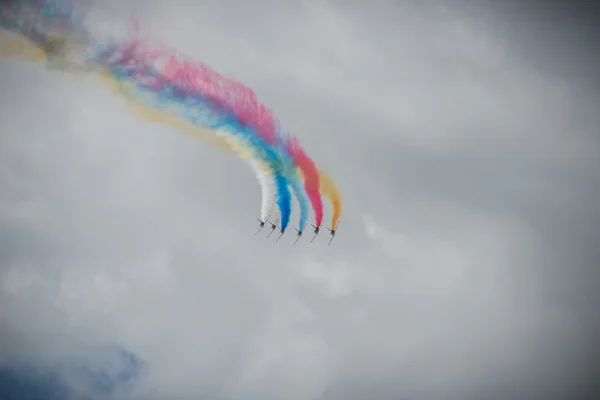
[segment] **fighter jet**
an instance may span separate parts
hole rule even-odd
[[[297,233],[297,238],[295,242],[294,241],[294,245],[296,244],[302,235],[304,230],[306,226],[306,224],[305,224],[303,229],[301,230],[296,229]]]
[[[336,228],[332,230],[333,229],[326,228],[330,231],[331,237],[331,238],[328,244],[328,246],[330,245],[332,241],[335,236],[337,228],[338,228],[339,222],[339,220],[336,225]]]
[[[262,230],[265,224],[266,223],[261,220],[257,218],[258,222],[259,220],[260,226],[258,230],[255,234],[255,236]]]
[[[277,227],[277,225],[270,222],[269,222],[271,225],[271,231],[267,236],[267,238],[271,236],[270,235],[274,232]]]
[[[281,229],[280,227],[280,233],[281,233],[277,240],[275,241],[278,242],[284,234],[285,233],[285,229]]]
[[[317,227],[311,224],[311,226],[313,226],[315,235],[314,236],[312,240],[311,239],[311,243],[312,243],[319,233],[321,225],[318,227]]]

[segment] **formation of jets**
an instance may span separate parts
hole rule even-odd
[[[284,234],[286,230],[271,222],[267,220],[268,221],[263,221],[257,218],[259,224],[259,228],[255,235],[256,236],[265,226],[266,222],[268,222],[271,226],[269,234],[267,236],[268,239],[277,227],[279,230],[280,234],[276,241],[277,243]],[[331,237],[329,241],[328,245],[330,245],[335,236],[339,224],[339,220],[336,225],[335,229],[331,229],[327,228],[330,232]],[[297,232],[297,238],[293,244],[295,245],[302,236],[304,231],[306,227],[306,223],[302,230],[295,229]],[[311,224],[314,229],[314,235],[311,241],[311,244],[315,239],[320,231],[321,226],[315,226]]]

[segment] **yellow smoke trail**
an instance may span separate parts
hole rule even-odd
[[[132,89],[130,85],[118,82],[103,74],[97,74],[97,80],[112,92],[125,100],[127,105],[133,113],[139,117],[151,122],[165,125],[188,134],[196,138],[208,141],[221,150],[242,155],[247,155],[240,153],[241,149],[236,149],[222,137],[215,135],[214,131],[200,127],[191,123],[181,120],[162,112],[145,107],[136,101],[132,93]]]
[[[333,211],[331,221],[331,229],[335,229],[341,215],[342,210],[342,206],[341,195],[335,183],[331,177],[323,171],[319,170],[321,192],[327,197],[330,202],[332,206]]]
[[[0,37],[0,58],[17,58],[29,62],[43,61],[47,54],[40,48],[36,46],[30,41],[23,37],[18,37],[10,38]],[[3,29],[0,34],[4,36],[7,32]]]

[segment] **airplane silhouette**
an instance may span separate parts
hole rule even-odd
[[[306,226],[306,224],[305,222],[304,228],[301,230],[296,229],[297,233],[297,238],[295,242],[294,241],[294,245],[296,244],[302,235],[304,230]]]
[[[275,241],[278,242],[284,234],[285,233],[285,229],[281,229],[280,227],[280,233],[281,233],[277,240]]]
[[[336,228],[332,230],[333,229],[326,228],[330,231],[331,237],[331,238],[328,244],[328,246],[330,245],[335,236],[339,223],[339,220],[336,225]]]
[[[262,230],[265,224],[266,223],[261,220],[257,218],[258,222],[259,220],[260,226],[258,230],[255,234],[255,236]]]
[[[271,225],[271,231],[267,237],[268,239],[271,235],[275,230],[277,226],[277,225],[270,222],[269,222]]]
[[[312,240],[311,239],[311,243],[312,243],[319,233],[320,232],[320,228],[322,224],[318,226],[318,227],[311,224],[312,227],[313,225],[315,235],[314,236]]]

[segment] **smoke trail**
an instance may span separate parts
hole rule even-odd
[[[277,212],[278,212],[275,208],[275,203],[276,189],[273,174],[272,174],[269,169],[269,177],[268,181],[269,187],[269,193],[271,193],[267,214],[268,215],[267,219],[271,219],[273,215]]]
[[[131,94],[126,85],[121,85],[105,76],[99,74],[97,79],[110,90],[117,95],[123,96],[133,113],[151,122],[163,124],[192,136],[209,142],[221,150],[241,155],[233,146],[222,138],[218,137],[210,130],[173,117],[167,114],[147,108],[140,104],[135,97]]]
[[[191,134],[204,140],[208,140],[221,149],[234,153],[246,159],[254,170],[262,190],[261,220],[266,221],[272,211],[274,203],[274,189],[268,166],[254,159],[252,153],[241,144],[232,142],[231,138],[222,133],[217,131],[217,135],[207,129],[178,120],[164,114],[142,107],[128,91],[125,85],[118,85],[107,77],[100,75],[99,80],[113,92],[123,95],[129,107],[139,116],[151,121],[165,124],[177,129]],[[20,57],[26,61],[43,61],[46,53],[35,46],[29,41],[22,37],[18,37],[11,40],[1,40],[0,45],[0,56],[8,57],[15,56]]]
[[[158,67],[158,72],[165,80],[170,85],[187,88],[201,94],[205,99],[234,116],[241,125],[247,126],[259,134],[262,139],[269,145],[282,147],[290,156],[294,166],[300,168],[305,176],[305,190],[315,213],[315,221],[318,227],[322,223],[323,215],[322,200],[319,185],[319,176],[314,163],[310,157],[306,154],[296,138],[285,138],[278,132],[277,122],[271,112],[258,101],[253,91],[234,80],[222,77],[205,64],[190,59],[178,52],[158,42],[139,38],[139,31],[135,30],[131,36],[132,40],[127,46],[129,54],[136,53],[138,57],[149,61]],[[302,210],[306,208],[305,197],[302,193],[298,198]]]
[[[69,37],[74,42],[79,39],[83,39],[87,36],[84,24],[85,16],[89,7],[84,1],[50,0],[4,0],[0,5],[0,25],[6,29],[26,36],[40,47],[44,48],[46,40],[58,37]]]
[[[277,202],[279,206],[280,214],[280,225],[283,230],[285,230],[289,222],[290,215],[291,211],[291,194],[288,187],[288,183],[286,179],[280,175],[275,175],[274,179],[275,185],[277,189],[278,194],[277,198]]]
[[[208,70],[208,74],[217,78],[217,82],[206,82],[206,85],[200,85],[198,80],[190,79],[190,73],[177,68],[177,62],[174,57],[167,58],[161,70],[156,70],[152,64],[159,65],[160,57],[157,52],[148,51],[148,40],[144,41],[139,39],[138,29],[135,25],[130,32],[130,40],[124,44],[110,43],[103,46],[98,46],[96,61],[121,79],[135,79],[137,84],[147,91],[151,90],[161,92],[161,103],[153,105],[163,107],[175,97],[177,101],[187,101],[187,106],[194,106],[196,113],[200,107],[206,108],[202,118],[195,118],[195,123],[199,122],[213,129],[223,128],[223,124],[236,133],[241,133],[249,140],[249,144],[263,150],[267,148],[270,144],[254,130],[259,126],[247,123],[243,116],[239,116],[235,109],[228,109],[229,104],[221,99],[214,90],[215,83],[219,84],[219,75]],[[301,213],[300,221],[301,227],[306,223],[308,216],[308,203],[307,198],[297,182],[289,182],[299,202]],[[293,154],[294,158],[299,154],[304,156],[299,163],[293,160],[294,163],[306,168],[304,160],[308,157],[302,152]],[[277,153],[268,156],[275,173],[279,172],[274,165]],[[316,213],[322,220],[322,208],[317,205]],[[294,179],[295,174],[286,173],[284,177]],[[318,189],[312,191],[312,197],[320,195]],[[314,175],[314,171],[306,170],[306,176]],[[283,212],[282,221],[287,221],[289,217]],[[278,196],[281,202],[289,196]],[[268,111],[261,104],[259,109]],[[318,179],[309,182],[318,184]],[[283,190],[283,185],[278,185],[279,190]],[[290,210],[290,205],[282,207]],[[198,88],[207,90],[198,92]],[[271,115],[272,124],[276,124]],[[312,199],[311,204],[318,204]],[[206,111],[210,111],[209,119]],[[210,125],[216,123],[221,126]]]
[[[73,72],[86,72],[88,68],[86,64],[87,58],[87,48],[82,41],[87,36],[82,28],[82,14],[70,5],[71,1],[41,0],[11,0],[0,6],[0,26],[6,30],[1,32],[4,37],[8,31],[22,36],[21,41],[13,40],[3,37],[3,56],[16,56],[26,61],[33,61],[33,58],[45,58],[47,68]],[[40,50],[26,52],[18,47],[33,47],[24,45],[28,41]],[[80,6],[78,10],[84,10]]]
[[[43,50],[31,44],[32,43],[23,37],[8,38],[0,37],[0,57],[5,58],[18,58],[23,61],[32,62],[39,62],[44,61],[46,54]]]
[[[273,180],[269,166],[265,163],[257,159],[251,148],[229,135],[224,131],[218,130],[214,132],[197,125],[178,120],[168,115],[141,106],[127,89],[127,86],[123,84],[119,85],[105,77],[101,77],[101,80],[115,91],[119,91],[124,96],[128,99],[128,104],[132,107],[135,112],[149,120],[166,124],[177,129],[191,134],[204,140],[208,140],[220,148],[236,154],[241,157],[247,160],[254,171],[261,186],[262,197],[261,214],[261,220],[266,221],[273,209],[275,198],[275,188],[273,184]]]
[[[114,79],[122,82],[127,81],[134,83],[133,95],[139,101],[151,107],[171,111],[189,121],[214,130],[223,130],[243,140],[255,150],[255,155],[271,167],[277,195],[277,200],[283,227],[289,222],[290,202],[289,184],[299,201],[301,210],[300,224],[307,220],[307,205],[309,200],[315,213],[315,223],[321,226],[323,214],[319,175],[313,161],[304,151],[296,138],[282,137],[278,128],[278,123],[270,111],[258,101],[253,91],[232,79],[224,78],[203,63],[191,60],[183,55],[147,38],[141,38],[136,25],[130,31],[129,37],[120,41],[94,41],[87,31],[84,17],[87,10],[85,5],[76,10],[73,6],[77,0],[25,0],[11,4],[29,4],[29,9],[41,6],[42,15],[28,31],[16,20],[6,22],[3,14],[1,23],[15,31],[27,31],[29,38],[45,50],[48,55],[61,54],[68,45],[85,43],[86,50],[91,52],[92,57],[88,66],[100,67]],[[300,168],[304,178],[304,192],[299,186],[298,174],[293,169]],[[55,36],[43,34],[51,31],[58,32],[58,40],[49,40]],[[269,207],[263,203],[261,214]]]
[[[281,221],[281,214],[279,210],[279,209],[275,208],[274,211],[273,215],[270,220],[272,223],[279,226]]]
[[[240,123],[261,134],[267,143],[272,144],[276,143],[276,121],[270,110],[258,102],[253,91],[233,80],[223,77],[205,64],[191,59],[176,50],[172,49],[158,41],[147,38],[139,38],[139,27],[132,35],[133,42],[129,45],[136,46],[145,59],[156,62],[160,60],[163,67],[159,71],[172,83],[178,82],[190,87],[195,91],[200,92],[226,108],[239,119]]]
[[[300,209],[299,228],[297,229],[302,230],[306,224],[308,219],[309,209],[309,200],[307,196],[304,188],[296,177],[295,179],[289,179],[288,182],[297,199]]]
[[[271,191],[273,188],[270,184],[270,180],[271,176],[267,165],[261,162],[259,162],[253,159],[250,159],[250,164],[252,165],[256,175],[261,187],[262,202],[261,209],[261,215],[260,219],[264,222],[269,216],[270,211],[272,208],[271,204],[275,197],[275,193]]]
[[[187,119],[196,124],[200,124],[214,130],[223,130],[239,137],[256,150],[256,154],[265,162],[271,166],[277,184],[278,202],[282,216],[282,228],[287,227],[291,210],[289,202],[291,200],[287,183],[287,176],[283,176],[285,168],[279,154],[272,147],[267,145],[257,134],[247,127],[241,126],[234,116],[209,101],[200,94],[192,93],[186,88],[169,86],[154,69],[141,61],[136,60],[128,49],[121,50],[121,57],[117,56],[114,47],[107,50],[103,50],[98,60],[106,66],[106,70],[117,79],[135,83],[136,98],[143,103],[150,101],[150,106],[155,108],[166,109]]]
[[[223,150],[233,153],[247,160],[250,165],[253,169],[261,186],[262,197],[261,216],[261,220],[266,221],[272,209],[275,195],[268,166],[262,162],[255,159],[252,150],[243,144],[234,140],[233,138],[222,131],[213,132],[200,126],[191,124],[174,118],[166,114],[142,107],[135,99],[127,89],[127,85],[118,85],[113,81],[101,75],[100,79],[103,83],[114,91],[123,95],[127,100],[129,106],[139,115],[153,122],[157,122],[165,124],[204,140],[208,140]]]
[[[232,145],[217,136],[211,131],[184,121],[148,108],[143,107],[135,98],[125,84],[121,82],[121,84],[105,75],[97,74],[98,81],[115,94],[123,96],[131,110],[140,117],[155,123],[161,123],[196,137],[210,142],[219,149],[233,153]],[[38,47],[25,36],[19,36],[12,38],[1,38],[0,43],[0,57],[6,57],[17,58],[28,62],[43,63],[48,54],[44,50]]]
[[[306,193],[305,188],[302,184],[299,172],[295,167],[292,159],[285,149],[281,149],[278,147],[284,164],[285,170],[284,176],[288,177],[288,182],[298,202],[300,212],[299,225],[298,229],[302,231],[308,220],[310,203]]]
[[[321,170],[319,170],[321,189],[324,195],[327,197],[331,204],[333,213],[331,219],[331,229],[335,229],[336,226],[340,218],[342,209],[341,195],[335,183],[328,174]]]
[[[290,137],[285,141],[287,152],[292,155],[295,164],[299,166],[304,176],[304,186],[307,195],[312,205],[315,215],[315,225],[320,226],[323,219],[323,207],[320,189],[320,185],[319,174],[315,164],[311,158],[306,154],[296,138],[294,137]]]
[[[213,131],[206,129],[202,129],[201,125],[186,123],[182,121],[165,114],[150,110],[141,106],[138,102],[139,98],[134,97],[131,84],[127,85],[123,82],[119,85],[115,83],[107,78],[103,78],[106,84],[111,86],[129,99],[129,104],[136,109],[137,113],[144,113],[146,118],[157,122],[168,123],[169,125],[185,132],[191,133],[205,140],[209,140],[222,149],[230,151],[247,160],[254,171],[261,186],[262,195],[261,216],[261,220],[266,221],[274,206],[275,195],[274,190],[281,191],[280,196],[279,206],[283,215],[287,214],[289,219],[290,208],[289,204],[283,204],[291,201],[287,186],[283,186],[274,187],[273,183],[272,172],[267,163],[262,160],[252,148],[242,141],[236,139],[236,137],[228,134],[226,130],[219,130]]]
[[[261,188],[262,201],[261,206],[261,216],[260,218],[263,222],[266,221],[272,211],[275,198],[275,189],[272,183],[272,177],[270,169],[268,165],[259,159],[256,158],[252,149],[242,142],[237,140],[223,131],[216,131],[216,135],[232,145],[233,149],[246,159],[254,171]]]
[[[277,201],[282,217],[282,228],[287,227],[291,211],[291,197],[288,186],[288,181],[284,175],[285,171],[279,156],[276,151],[248,133],[245,129],[229,119],[225,117],[217,118],[211,113],[207,113],[202,107],[202,103],[197,103],[193,102],[188,105],[178,102],[170,102],[170,96],[162,92],[157,92],[140,89],[139,85],[135,85],[135,98],[143,104],[150,102],[149,106],[154,108],[165,109],[175,115],[179,115],[195,124],[206,126],[212,130],[225,132],[239,140],[244,141],[247,146],[253,149],[255,157],[270,166],[276,182]]]

